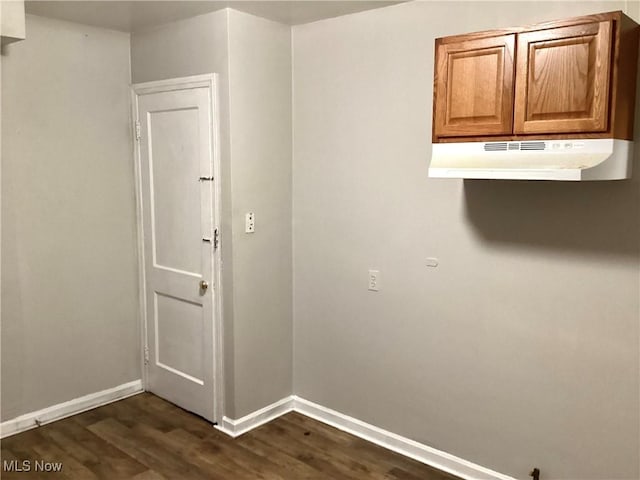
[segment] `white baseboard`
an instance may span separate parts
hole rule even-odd
[[[4,438],[36,427],[42,425],[74,415],[142,392],[143,390],[141,379],[134,381],[58,404],[41,410],[22,415],[13,419],[0,423],[0,438]]]
[[[336,411],[314,403],[294,395],[283,399],[237,420],[224,417],[221,425],[216,426],[217,429],[235,438],[288,412],[294,411],[356,436],[385,448],[466,480],[515,480],[514,478],[489,469],[463,459],[377,427]]]
[[[216,425],[215,428],[235,438],[259,426],[269,422],[280,416],[293,410],[293,397],[289,396],[282,399],[257,411],[251,413],[239,419],[234,420],[227,417],[223,417],[221,425]]]
[[[371,442],[378,445],[466,480],[515,480],[514,478],[489,469],[455,456],[385,430],[293,395],[293,410],[304,415]]]

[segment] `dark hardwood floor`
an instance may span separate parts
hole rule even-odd
[[[135,479],[139,480],[176,479],[240,480],[253,479],[330,480],[359,479],[418,480],[453,480],[451,476],[299,414],[289,413],[234,440],[218,431],[205,421],[149,393],[144,393],[48,425],[6,438],[0,442],[2,463],[2,479]],[[62,472],[35,472],[35,461],[62,462]],[[11,472],[6,470],[6,462],[13,461],[30,461],[31,472]]]

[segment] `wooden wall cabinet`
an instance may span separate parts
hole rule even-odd
[[[639,35],[639,26],[621,12],[611,12],[530,26],[469,34],[437,39],[434,90],[433,143],[478,141],[567,138],[571,137],[632,139]]]

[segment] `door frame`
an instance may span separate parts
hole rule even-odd
[[[213,386],[214,396],[211,400],[213,403],[214,419],[217,425],[221,424],[224,413],[224,409],[223,326],[222,289],[221,220],[221,202],[222,198],[221,187],[218,75],[213,73],[132,84],[131,91],[132,130],[133,134],[137,237],[137,246],[139,289],[139,303],[142,381],[143,387],[146,391],[148,384],[148,363],[146,284],[145,271],[143,213],[142,171],[140,151],[140,144],[137,138],[138,104],[138,96],[146,94],[157,93],[194,88],[209,88],[211,103],[210,128],[212,133],[213,183],[213,226],[218,232],[218,247],[213,249],[213,274],[214,278],[213,301],[213,335],[212,344],[214,349],[213,356]]]

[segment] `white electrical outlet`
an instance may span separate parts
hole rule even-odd
[[[255,216],[253,212],[247,212],[245,216],[245,233],[254,233],[255,231]]]
[[[433,257],[430,257],[426,259],[426,265],[429,267],[437,267],[439,263],[439,261],[438,259]]]
[[[369,270],[368,273],[368,290],[373,291],[379,291],[380,287],[380,271],[376,270]]]

